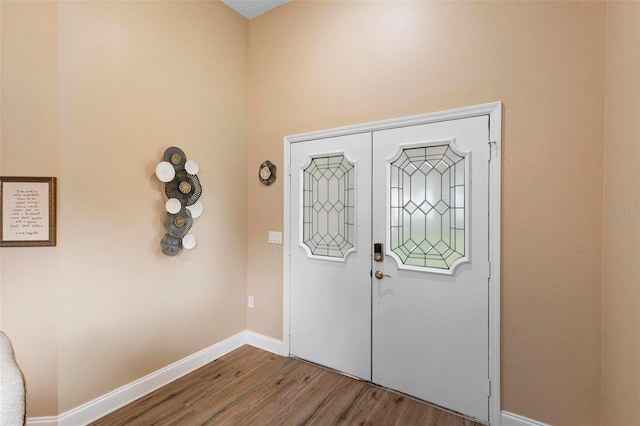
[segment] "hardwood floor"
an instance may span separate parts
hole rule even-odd
[[[93,426],[140,425],[352,425],[397,425],[480,426],[480,424],[401,395],[292,358],[278,356],[250,346],[244,346],[91,424]]]

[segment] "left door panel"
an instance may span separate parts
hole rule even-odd
[[[290,267],[290,353],[294,356],[314,362],[362,379],[371,381],[371,132],[295,143],[291,147],[291,200],[290,207],[291,227],[289,231],[291,252]]]

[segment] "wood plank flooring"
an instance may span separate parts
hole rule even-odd
[[[480,424],[388,390],[291,358],[278,356],[250,346],[244,346],[95,422],[91,426],[145,425],[390,425],[482,426]]]

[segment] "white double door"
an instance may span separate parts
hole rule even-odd
[[[416,397],[483,421],[488,421],[489,383],[488,289],[489,267],[489,150],[488,119],[487,115],[292,143],[290,149],[290,331],[289,342],[292,355]]]

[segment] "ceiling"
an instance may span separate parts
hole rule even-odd
[[[267,12],[268,11],[291,1],[292,0],[222,0],[222,2],[233,9],[238,13],[247,19],[252,19]]]

